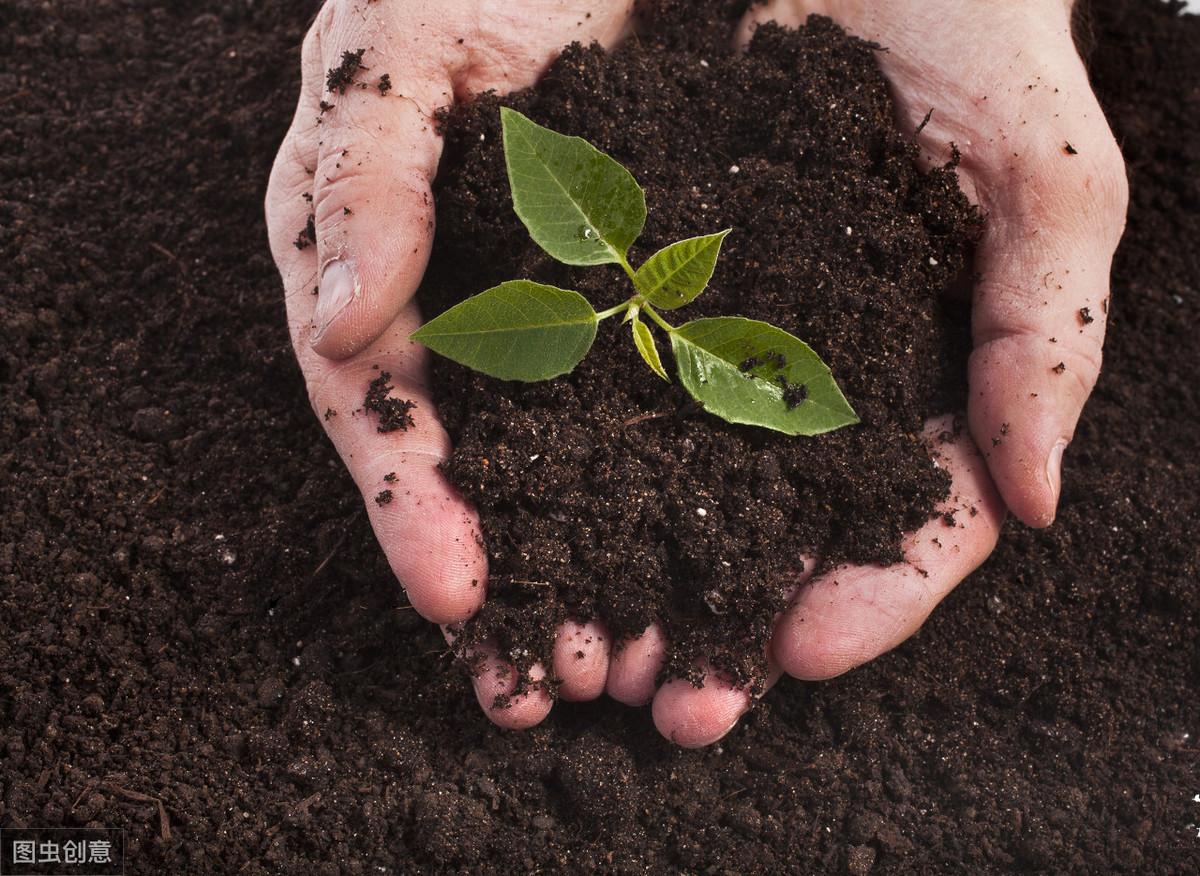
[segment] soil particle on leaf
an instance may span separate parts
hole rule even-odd
[[[393,387],[390,384],[391,372],[383,371],[369,383],[362,409],[378,415],[377,432],[388,433],[399,430],[404,432],[415,422],[409,412],[416,407],[415,403],[409,400],[394,398],[389,395]]]
[[[784,375],[780,374],[775,377],[782,390],[782,399],[789,410],[793,410],[807,399],[808,395],[807,385],[801,384],[795,384],[789,383]]]

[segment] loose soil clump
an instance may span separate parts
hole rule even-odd
[[[568,49],[534,89],[503,100],[537,122],[585,138],[626,165],[647,191],[649,221],[634,255],[640,260],[673,240],[732,227],[708,291],[682,313],[688,318],[735,314],[771,322],[805,340],[825,359],[864,422],[818,438],[797,439],[707,416],[678,385],[668,385],[646,372],[618,319],[602,323],[594,350],[571,375],[538,385],[498,381],[439,358],[434,367],[438,406],[456,447],[446,471],[479,510],[490,562],[488,603],[460,640],[464,647],[482,638],[496,641],[522,671],[549,657],[556,625],[567,618],[602,620],[618,642],[659,621],[671,641],[665,674],[699,679],[701,660],[756,689],[764,679],[766,637],[808,555],[830,562],[886,563],[898,561],[900,536],[925,522],[948,492],[948,478],[932,461],[920,434],[926,417],[962,409],[967,344],[963,306],[944,294],[968,263],[981,220],[958,190],[952,167],[920,173],[910,135],[895,129],[892,104],[870,45],[847,36],[827,19],[814,18],[800,31],[761,27],[745,55],[696,44],[699,26],[660,28],[607,54],[597,47]],[[511,208],[495,98],[487,97],[454,112],[445,120],[446,150],[437,180],[438,239],[420,301],[431,315],[508,278],[522,277],[580,291],[600,309],[624,296],[618,269],[572,269],[552,261],[530,241]],[[788,405],[804,402],[804,386],[786,386]]]

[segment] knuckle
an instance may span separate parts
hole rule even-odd
[[[1095,387],[1102,367],[1103,353],[1101,346],[1093,342],[1078,347],[1068,351],[1069,362],[1064,376],[1069,375],[1081,397],[1085,398],[1089,396]]]
[[[320,416],[328,409],[338,409],[341,404],[338,388],[350,382],[355,370],[361,370],[363,366],[353,359],[339,362],[329,361],[306,376],[306,389],[309,401],[315,413]]]

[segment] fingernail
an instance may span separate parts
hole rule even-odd
[[[1049,454],[1046,465],[1046,479],[1057,503],[1061,490],[1061,474],[1063,454],[1068,443],[1067,439],[1059,439],[1055,444]]]
[[[351,266],[344,260],[336,259],[326,265],[320,280],[318,298],[314,319],[316,330],[312,338],[313,343],[319,342],[332,323],[354,298],[357,292],[357,280]]]

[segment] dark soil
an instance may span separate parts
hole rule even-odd
[[[997,552],[902,649],[825,685],[784,682],[718,747],[682,752],[657,737],[647,713],[604,702],[557,706],[544,726],[523,734],[501,734],[484,718],[437,632],[406,606],[368,527],[359,496],[311,413],[288,344],[279,283],[266,248],[260,204],[270,162],[292,112],[306,15],[292,3],[16,2],[0,1],[0,400],[0,827],[98,824],[126,828],[130,873],[312,873],[580,871],[643,872],[992,872],[1018,868],[1056,872],[1194,873],[1200,863],[1197,769],[1200,698],[1198,508],[1200,260],[1194,243],[1200,233],[1200,23],[1151,0],[1099,2],[1082,34],[1102,99],[1131,164],[1131,225],[1117,259],[1105,372],[1068,455],[1060,521],[1045,533],[1010,525]],[[709,229],[707,213],[687,199],[651,214],[651,234]],[[820,313],[791,316],[801,333],[820,343]],[[833,363],[857,403],[870,395],[845,366]],[[701,420],[636,425],[650,437]]]
[[[630,255],[634,265],[674,240],[731,227],[709,290],[675,320],[735,314],[771,322],[806,340],[826,360],[864,423],[811,440],[730,424],[704,413],[679,386],[659,381],[642,363],[625,324],[607,320],[585,362],[568,377],[539,385],[497,381],[441,359],[434,366],[440,411],[457,450],[447,467],[455,484],[480,510],[489,559],[489,601],[460,640],[494,639],[522,670],[539,658],[548,666],[556,625],[567,617],[603,620],[618,642],[661,620],[670,642],[666,673],[689,675],[703,658],[742,684],[763,681],[767,636],[806,553],[834,561],[897,561],[901,535],[925,522],[950,481],[933,463],[920,435],[926,417],[963,408],[967,321],[961,306],[946,306],[944,292],[966,263],[979,221],[948,170],[918,171],[916,146],[893,127],[893,109],[871,48],[820,18],[798,32],[763,27],[745,56],[703,47],[730,29],[722,20],[668,15],[609,56],[599,49],[568,49],[535,89],[504,101],[554,130],[581,135],[626,165],[647,191],[648,227]],[[506,279],[525,277],[581,291],[599,310],[631,294],[619,268],[566,269],[533,244],[512,210],[495,99],[483,99],[454,115],[445,126],[447,145],[439,173],[437,246],[421,301],[431,315]],[[788,392],[800,404],[802,387]]]

